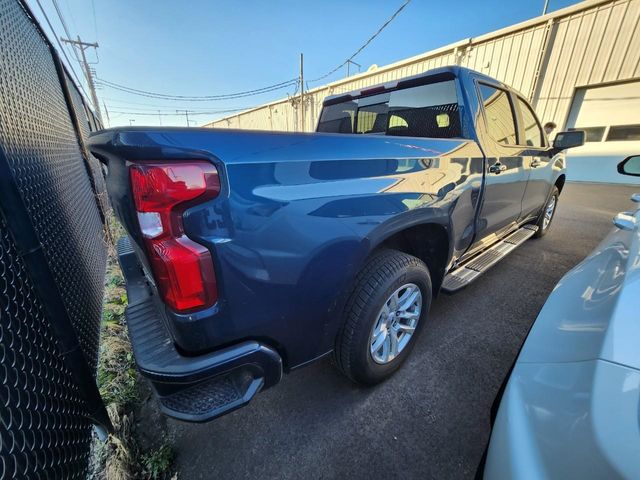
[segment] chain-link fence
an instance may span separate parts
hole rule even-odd
[[[48,41],[26,6],[16,0],[0,0],[0,478],[46,477],[51,478],[84,478],[87,469],[92,423],[107,426],[109,422],[95,383],[106,254],[103,229],[105,204],[104,179],[99,163],[84,148],[85,137],[99,125]]]

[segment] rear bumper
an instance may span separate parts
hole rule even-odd
[[[187,421],[198,422],[208,421],[246,405],[259,391],[276,384],[282,376],[282,359],[274,349],[255,341],[247,341],[205,354],[196,356],[185,356],[178,352],[163,321],[161,303],[148,284],[128,238],[118,241],[118,257],[125,277],[129,304],[125,314],[135,360],[140,371],[151,383],[158,397],[163,412],[169,416]]]

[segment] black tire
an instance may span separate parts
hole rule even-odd
[[[558,204],[559,196],[560,192],[555,185],[552,190],[551,194],[548,199],[544,206],[536,223],[538,229],[533,237],[536,238],[540,238],[544,236],[548,232],[550,228],[556,213]],[[550,220],[545,227],[545,214],[550,203],[553,198],[555,202],[554,207]]]
[[[336,365],[349,378],[356,383],[368,385],[376,384],[388,378],[399,368],[409,355],[424,324],[432,301],[432,284],[429,271],[426,265],[416,257],[394,250],[382,250],[371,257],[356,278],[354,288],[346,304],[343,319],[343,324],[337,336],[334,357]],[[384,364],[376,363],[371,353],[370,338],[374,325],[378,320],[380,311],[391,295],[398,289],[411,282],[418,287],[422,296],[422,306],[416,328],[406,345],[395,358]]]

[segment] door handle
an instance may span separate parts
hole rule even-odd
[[[543,163],[538,159],[537,158],[533,160],[530,165],[532,168],[536,168],[540,166]]]
[[[506,170],[507,169],[506,165],[504,165],[499,162],[497,162],[489,167],[489,172],[492,173],[498,174]]]

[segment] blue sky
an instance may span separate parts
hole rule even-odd
[[[305,78],[312,79],[325,74],[349,57],[403,4],[404,0],[339,1],[271,0],[222,1],[110,0],[56,0],[72,36],[80,35],[84,41],[99,42],[98,56],[91,50],[86,51],[99,78],[141,90],[177,95],[196,96],[224,94],[255,89],[293,79],[298,75],[300,51],[305,55]],[[454,1],[412,0],[394,21],[355,59],[365,71],[371,64],[385,65],[469,37],[480,35],[540,15],[545,0],[464,0]],[[248,107],[284,97],[294,91],[293,87],[247,98],[202,102],[170,101],[133,95],[101,86],[98,92],[101,104],[106,103],[111,125],[186,125],[186,115],[173,113],[178,109],[190,109],[191,125],[199,125],[226,114],[209,112]],[[54,8],[53,0],[40,0],[58,35],[64,35],[63,27]],[[574,0],[550,0],[549,10],[553,11],[578,2]],[[347,75],[344,67],[326,80],[334,80]],[[35,0],[28,0],[37,17],[43,18]],[[68,50],[74,68],[80,76],[80,68]]]

